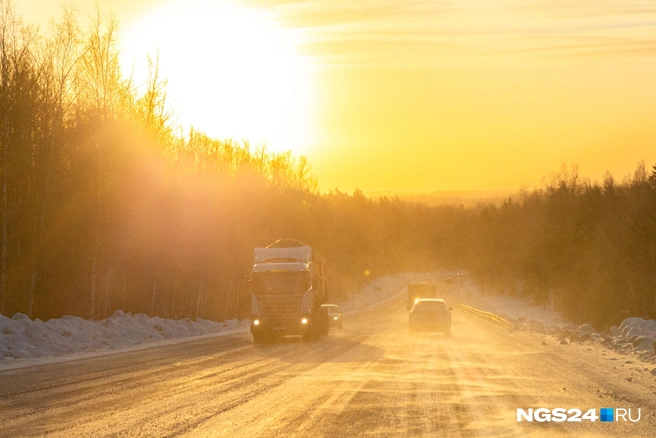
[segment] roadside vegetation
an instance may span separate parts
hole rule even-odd
[[[146,84],[137,84],[120,73],[117,22],[99,13],[90,23],[80,24],[74,14],[66,11],[43,33],[23,24],[8,1],[0,1],[0,280],[0,314],[12,316],[17,311],[43,320],[68,314],[99,320],[119,310],[165,317],[220,320],[249,316],[249,300],[244,279],[251,266],[253,247],[268,244],[281,237],[294,237],[315,247],[328,259],[332,300],[341,301],[355,288],[377,276],[399,273],[455,269],[468,270],[491,293],[527,296],[542,304],[553,305],[568,318],[603,325],[617,324],[626,317],[656,315],[656,167],[650,173],[643,162],[620,183],[608,174],[600,184],[579,178],[576,168],[565,168],[546,179],[541,188],[522,192],[499,207],[481,204],[475,207],[422,205],[384,197],[372,201],[359,191],[349,194],[336,190],[321,194],[307,160],[244,142],[213,139],[195,130],[181,131],[166,97],[166,80],[159,74],[157,58],[150,59],[151,75]]]

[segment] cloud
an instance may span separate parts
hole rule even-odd
[[[505,0],[492,1],[444,0],[439,1],[411,0],[360,1],[324,0],[296,1],[252,0],[253,4],[271,9],[280,25],[299,31],[303,52],[315,59],[317,64],[353,68],[371,67],[373,63],[383,68],[432,68],[477,58],[508,60],[512,59],[568,57],[579,55],[607,57],[630,56],[653,56],[653,47],[656,42],[656,5],[638,1],[594,0]]]

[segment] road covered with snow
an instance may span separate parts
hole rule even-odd
[[[452,337],[436,334],[408,335],[403,283],[415,280],[407,277],[370,288],[347,313],[343,330],[331,330],[330,335],[315,342],[303,342],[293,337],[274,345],[253,345],[249,332],[238,328],[220,335],[208,334],[168,345],[168,341],[150,342],[151,348],[96,357],[82,357],[72,361],[0,370],[0,436],[361,436],[431,435],[436,436],[652,436],[656,426],[656,377],[648,357],[629,348],[604,345],[642,334],[639,321],[619,327],[616,335],[599,333],[568,330],[566,321],[553,326],[513,314],[513,330],[467,312],[455,304],[471,298],[463,284],[446,285],[444,276],[417,279],[436,282],[447,303],[454,306]],[[517,422],[517,408],[556,408],[599,409],[603,407],[641,409],[640,422]],[[376,296],[379,300],[374,307],[361,302]]]

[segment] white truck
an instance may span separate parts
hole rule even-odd
[[[311,247],[294,239],[283,238],[264,248],[255,248],[254,263],[249,282],[251,286],[251,332],[255,343],[263,343],[274,342],[286,335],[302,335],[305,340],[315,340],[324,335],[328,334],[329,322],[326,309],[322,309],[321,305],[327,302],[326,269],[325,260],[316,254]]]

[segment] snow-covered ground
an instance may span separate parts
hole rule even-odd
[[[474,283],[466,283],[460,293],[462,302],[478,309],[493,313],[502,317],[512,323],[516,329],[533,332],[552,337],[562,345],[580,344],[598,348],[601,354],[606,355],[605,351],[609,349],[620,355],[631,355],[645,362],[656,363],[656,321],[639,318],[627,318],[618,327],[614,326],[607,332],[599,332],[589,324],[578,324],[568,323],[555,311],[549,310],[518,297],[483,295]]]
[[[98,321],[92,321],[72,316],[53,319],[44,322],[38,319],[32,320],[26,315],[18,313],[11,318],[0,315],[0,366],[19,361],[24,362],[28,359],[73,355],[77,357],[82,353],[91,353],[121,349],[146,343],[238,331],[248,331],[250,321],[229,320],[219,323],[201,319],[194,321],[188,319],[174,320],[148,316],[143,314],[131,315],[118,310],[111,317]]]
[[[563,326],[567,323],[558,312],[543,307],[535,304],[528,300],[520,297],[511,297],[499,295],[485,295],[481,292],[479,287],[472,281],[468,279],[461,289],[461,300],[463,303],[484,311],[494,313],[508,320],[517,320],[521,318],[527,321],[533,321],[546,326],[555,327]]]
[[[619,327],[614,326],[607,332],[597,332],[592,326],[585,324],[578,326],[571,324],[562,328],[555,333],[555,337],[563,344],[579,343],[584,342],[596,344],[601,347],[623,354],[633,355],[647,362],[656,363],[656,321],[633,317],[624,320]]]
[[[173,320],[139,314],[133,315],[117,311],[111,317],[98,321],[89,321],[78,317],[68,316],[44,322],[38,319],[32,320],[24,314],[17,314],[10,318],[0,315],[0,367],[35,363],[33,359],[42,358],[38,363],[43,363],[58,357],[75,358],[127,349],[142,348],[159,345],[163,342],[181,342],[188,338],[242,332],[249,332],[250,320],[216,322],[204,320]],[[639,318],[628,318],[618,327],[612,327],[608,333],[599,333],[590,325],[567,324],[557,312],[548,310],[520,298],[484,295],[469,277],[457,280],[445,289],[469,306],[499,315],[512,323],[516,329],[553,337],[561,344],[585,344],[613,350],[619,354],[632,354],[644,361],[656,363],[656,321]],[[377,278],[352,295],[349,301],[338,305],[347,315],[374,308],[392,300],[404,298],[408,283],[425,281],[443,285],[446,277],[456,278],[454,273],[437,273],[433,274],[407,274]]]

